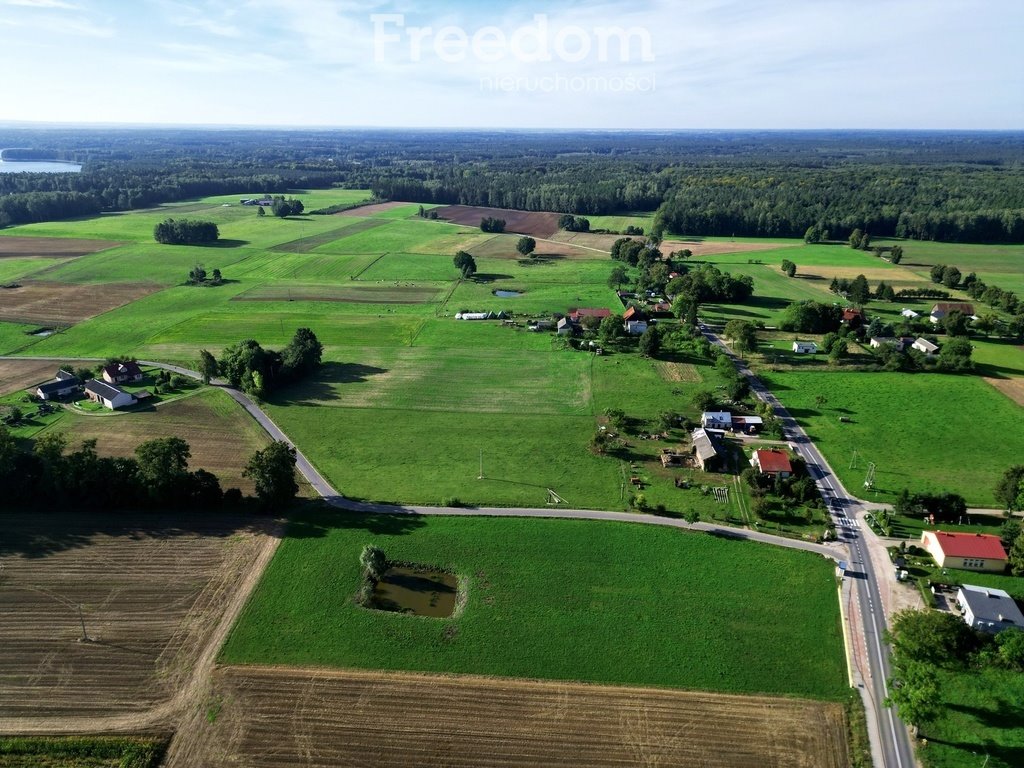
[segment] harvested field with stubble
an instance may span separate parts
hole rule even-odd
[[[778,243],[766,242],[734,241],[736,242],[720,241],[670,240],[663,240],[659,248],[666,256],[675,251],[690,250],[694,256],[698,258],[722,254],[767,251],[791,247],[789,242],[783,241]]]
[[[4,290],[0,307],[0,321],[66,327],[138,300],[160,289],[159,285],[152,283],[133,282],[100,284],[76,284],[40,281],[26,281],[17,288]]]
[[[54,362],[30,360],[0,360],[0,396],[4,396],[16,391],[26,389],[53,378],[60,364]]]
[[[1024,407],[1024,378],[1006,378],[984,377],[985,381],[1019,405]]]
[[[559,231],[558,220],[560,214],[549,212],[535,212],[472,206],[452,205],[436,209],[438,216],[444,220],[465,226],[479,227],[482,218],[491,217],[506,220],[506,232],[528,235],[538,238],[550,238]]]
[[[81,256],[112,248],[122,244],[114,241],[55,237],[0,236],[0,258],[69,258]]]
[[[273,526],[270,520],[206,513],[121,513],[117,515],[86,512],[78,514],[0,514],[0,616],[0,733],[129,731],[166,726],[184,703],[193,700],[210,659],[209,646],[219,644],[224,614],[244,599],[265,558],[258,557],[269,542]],[[81,642],[78,605],[91,642]]]
[[[388,201],[390,202],[368,204],[342,211],[334,215],[345,217],[371,217],[378,214],[387,213],[394,210],[416,204],[414,203],[399,201]]]
[[[167,764],[172,768],[228,766],[319,766],[487,768],[511,766],[639,766],[721,768],[845,768],[849,763],[843,705],[782,698],[746,697],[694,692],[473,677],[255,667],[226,667],[214,674],[214,694],[223,705],[212,727],[198,714],[194,725],[172,745]]]
[[[607,260],[609,254],[595,250],[576,246],[571,243],[552,240],[538,240],[532,259],[523,257],[516,249],[519,235],[496,235],[485,242],[467,249],[475,258],[514,259],[526,265],[541,265],[546,262],[562,260]]]

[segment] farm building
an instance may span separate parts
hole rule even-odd
[[[939,349],[938,345],[923,338],[918,337],[912,344],[912,348],[921,352],[927,355],[934,355]]]
[[[905,318],[911,319],[915,319],[921,316],[919,313],[913,310],[908,308],[901,309],[901,316]]]
[[[871,337],[869,341],[869,347],[877,349],[886,346],[898,347],[899,343],[899,340],[893,337]]]
[[[930,319],[933,324],[938,324],[952,312],[956,311],[973,318],[975,314],[973,305],[969,303],[959,302],[941,302],[935,304],[932,308],[930,315]]]
[[[133,395],[112,384],[94,379],[85,383],[85,391],[90,400],[98,403],[111,410],[116,410],[133,404],[137,401]]]
[[[106,366],[102,369],[102,379],[108,383],[117,384],[139,381],[143,378],[143,374],[136,361],[127,361],[129,362],[117,363]]]
[[[1024,615],[1015,601],[1008,593],[1003,590],[964,584],[958,590],[956,602],[966,624],[974,629],[993,633],[1012,628],[1024,631]]]
[[[732,430],[732,416],[730,412],[703,412],[701,418],[701,426],[706,429],[728,430]]]
[[[83,386],[81,381],[78,377],[63,370],[58,370],[55,379],[38,386],[36,390],[36,395],[42,400],[49,400],[55,398],[61,398],[81,391]]]
[[[1004,570],[1007,563],[1007,555],[998,536],[985,534],[949,533],[938,531],[923,531],[921,539],[922,545],[931,555],[939,566],[979,571],[1000,572]]]
[[[634,306],[631,306],[624,311],[623,317],[624,321],[644,322],[648,319],[646,314],[641,310]]]
[[[817,344],[814,342],[808,342],[794,341],[792,347],[792,351],[797,354],[816,354],[818,350]]]
[[[559,320],[556,327],[556,331],[558,336],[571,335],[575,332],[575,325],[569,318],[565,317]]]
[[[703,428],[693,430],[692,436],[694,457],[697,463],[703,471],[714,471],[719,467],[724,457],[725,452],[720,440],[717,435]]]
[[[793,474],[792,466],[788,455],[782,450],[755,450],[749,463],[762,474],[787,478]]]
[[[552,320],[538,320],[528,325],[528,329],[532,331],[547,331],[556,329],[556,323]]]
[[[732,425],[733,431],[748,434],[756,434],[762,429],[764,422],[762,417],[758,416],[751,416],[737,415],[732,417]]]
[[[576,322],[580,322],[584,317],[592,317],[600,319],[612,316],[610,309],[592,308],[574,308],[569,310],[568,317]]]
[[[456,315],[456,319],[471,321],[472,320],[484,320],[495,319],[495,316],[489,312],[477,312],[473,313],[460,313]]]
[[[647,330],[648,326],[647,322],[643,321],[627,321],[623,324],[628,335],[641,335]]]

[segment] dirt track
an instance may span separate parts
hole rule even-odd
[[[171,768],[230,766],[319,766],[488,768],[502,766],[698,766],[709,768],[839,768],[848,764],[842,706],[780,698],[740,697],[678,691],[597,686],[567,683],[373,672],[231,667],[216,671],[213,684],[222,706],[212,727],[200,712],[189,732],[194,738],[173,743],[167,763]]]

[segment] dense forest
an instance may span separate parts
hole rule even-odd
[[[659,209],[656,230],[701,235],[802,236],[812,225],[842,239],[857,227],[873,235],[960,241],[1024,242],[1024,134],[988,132],[585,132],[366,130],[0,129],[0,147],[18,147],[19,155],[81,162],[82,173],[0,174],[0,225],[84,215],[101,210],[124,210],[211,194],[278,194],[301,188],[369,188],[378,198],[555,211],[585,216]]]

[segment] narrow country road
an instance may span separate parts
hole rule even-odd
[[[874,763],[879,768],[912,768],[916,765],[907,729],[890,709],[882,706],[887,694],[886,681],[890,672],[887,646],[882,637],[885,621],[876,575],[853,521],[863,503],[846,492],[821,454],[780,403],[723,341],[708,329],[701,327],[709,341],[721,347],[735,362],[739,371],[748,378],[756,395],[774,407],[797,451],[805,460],[842,533],[838,543],[821,544],[785,538],[761,532],[626,512],[576,509],[479,507],[465,508],[368,504],[350,500],[338,493],[288,437],[258,405],[244,393],[219,380],[212,382],[228,394],[258,422],[272,439],[283,442],[295,448],[297,469],[317,493],[333,506],[355,512],[452,516],[530,517],[625,522],[702,531],[729,538],[748,540],[815,553],[838,562],[847,561],[846,579],[852,582],[852,594],[856,596],[858,612],[844,611],[849,635],[862,633],[868,650],[869,679],[860,683],[859,688],[867,711]],[[199,380],[199,373],[180,366],[153,361],[139,360],[140,365],[159,368]],[[0,359],[66,362],[102,362],[96,358],[0,356]],[[848,648],[851,671],[859,668],[855,642]]]
[[[847,611],[847,619],[854,642],[851,646],[851,669],[856,667],[856,645],[862,638],[867,651],[868,679],[859,681],[858,685],[867,713],[875,765],[887,768],[915,768],[916,762],[908,730],[892,709],[883,705],[888,696],[887,681],[891,673],[889,648],[883,637],[886,621],[879,585],[879,578],[862,537],[873,533],[862,534],[863,513],[872,506],[848,493],[820,452],[803,429],[739,356],[709,328],[701,324],[701,329],[707,339],[722,349],[733,361],[741,375],[746,377],[756,397],[772,406],[794,451],[803,458],[832,516],[848,554],[847,567],[844,579],[851,581],[851,593],[857,601],[856,627],[852,626],[854,617]]]

